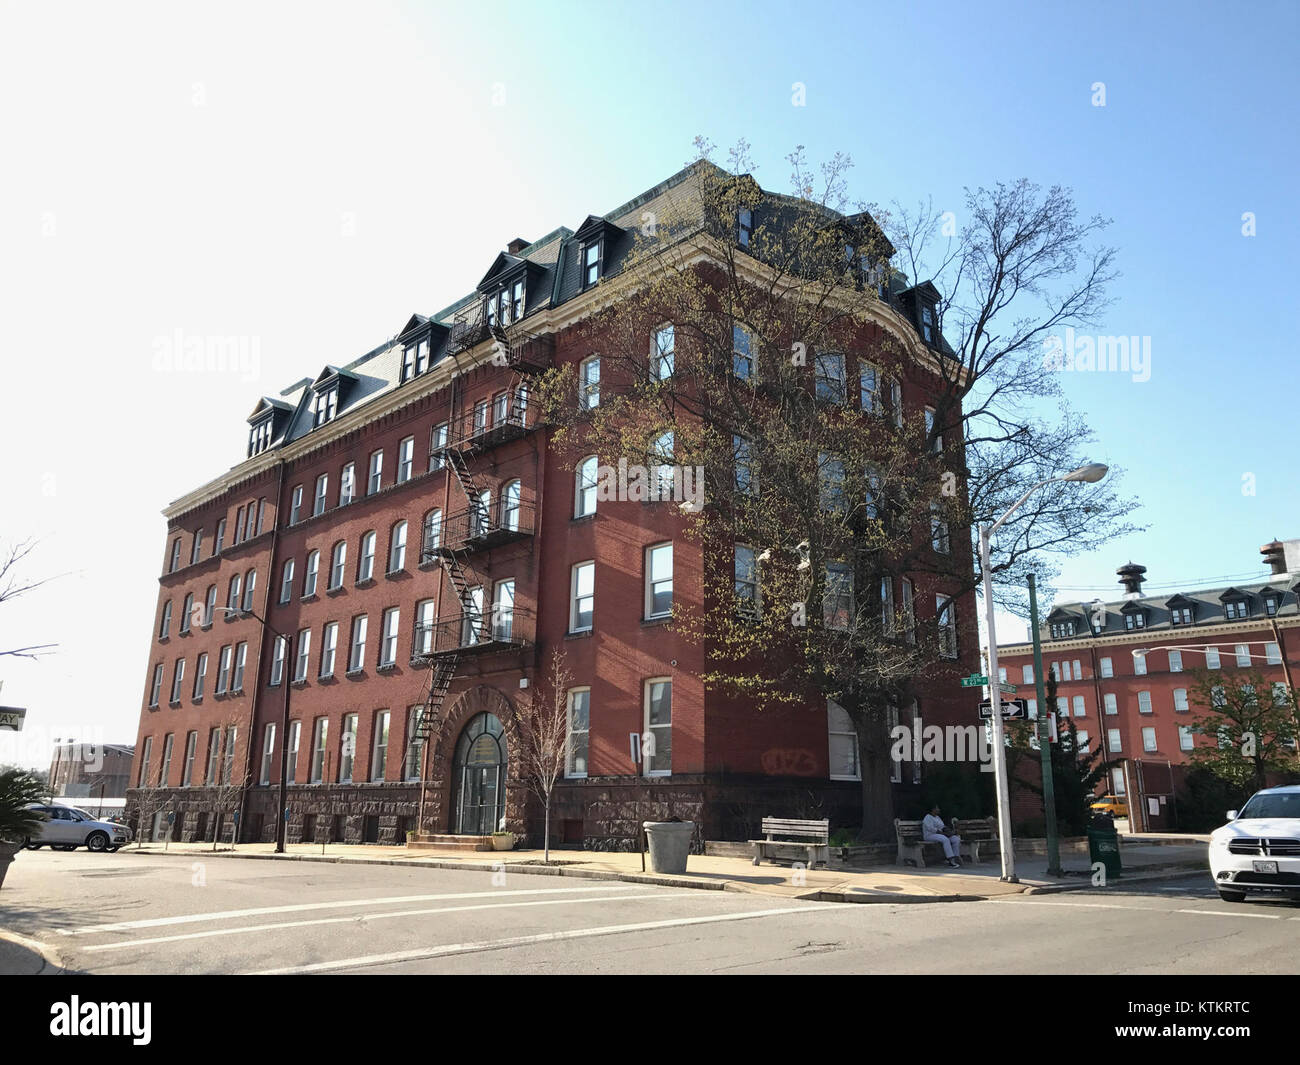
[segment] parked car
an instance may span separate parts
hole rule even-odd
[[[1091,810],[1095,813],[1108,813],[1115,817],[1128,818],[1128,808],[1125,800],[1112,794],[1108,794],[1091,804]]]
[[[1243,902],[1249,893],[1300,899],[1300,786],[1292,785],[1261,790],[1252,795],[1240,811],[1228,811],[1229,823],[1212,832],[1209,848],[1209,861],[1212,877],[1221,898],[1231,902]]]
[[[32,850],[48,844],[53,850],[70,851],[84,845],[91,851],[114,851],[131,841],[131,830],[124,825],[105,820],[97,820],[86,812],[73,807],[54,804],[47,805],[31,804],[26,807],[44,816],[45,820],[39,836],[28,836],[26,846]]]

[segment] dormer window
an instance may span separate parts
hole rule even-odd
[[[1075,622],[1071,620],[1051,623],[1050,627],[1050,631],[1052,638],[1067,638],[1075,636]]]
[[[1128,630],[1139,630],[1145,628],[1145,615],[1143,611],[1139,610],[1124,613],[1125,628]]]
[[[314,411],[313,426],[318,427],[333,419],[337,413],[338,391],[337,385],[317,392],[314,401]]]
[[[404,350],[403,366],[401,380],[405,381],[425,372],[429,366],[430,343],[427,337],[417,342],[413,341]]]
[[[1275,594],[1267,594],[1263,596],[1263,602],[1266,614],[1271,617],[1276,616],[1279,605],[1279,597]]]
[[[269,412],[266,417],[251,426],[248,449],[248,457],[252,457],[265,451],[270,445],[272,434],[272,418]]]
[[[1248,607],[1246,599],[1237,599],[1235,600],[1230,600],[1224,603],[1225,618],[1229,620],[1245,619],[1248,615]]]
[[[921,307],[921,330],[923,338],[927,344],[933,343],[935,322],[934,306],[928,303],[923,303]]]
[[[584,290],[593,286],[599,281],[602,271],[603,247],[603,241],[598,240],[584,246],[582,253],[583,275],[583,286]]]
[[[746,249],[750,247],[753,229],[752,211],[748,208],[741,207],[737,213],[737,242],[739,246]]]
[[[1179,607],[1171,609],[1171,623],[1176,626],[1181,625],[1188,625],[1192,623],[1192,611],[1191,607]]]

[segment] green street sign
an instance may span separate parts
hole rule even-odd
[[[976,674],[972,674],[963,678],[960,681],[962,687],[981,687],[987,685],[989,681],[988,676]]]
[[[1000,682],[999,687],[1001,694],[1012,696],[1016,695],[1017,691],[1016,686],[1005,682]]]

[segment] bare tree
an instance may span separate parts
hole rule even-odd
[[[239,737],[239,717],[233,715],[222,724],[220,733],[222,746],[217,755],[215,778],[208,790],[215,819],[213,845],[213,851],[217,848],[226,816],[234,813],[239,807],[241,797],[248,783],[247,779],[238,775],[236,749]],[[232,831],[232,848],[235,842],[235,835]]]
[[[522,701],[517,714],[519,762],[520,770],[528,787],[541,801],[544,811],[544,861],[549,862],[551,806],[555,785],[566,769],[569,748],[568,693],[574,679],[565,667],[565,654],[557,648],[553,653],[550,670],[543,683],[530,688],[528,696]]]
[[[30,539],[12,545],[0,552],[0,603],[9,602],[46,584],[50,578],[34,580],[27,579],[19,575],[19,567],[35,549],[36,541]],[[50,653],[56,645],[51,643],[22,646],[17,648],[0,650],[0,657],[7,656],[34,659],[41,655]]]

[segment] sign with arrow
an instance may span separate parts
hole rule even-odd
[[[1028,719],[1028,713],[1027,700],[1020,699],[1001,700],[1001,714],[1003,719]],[[984,719],[992,719],[992,701],[984,701],[979,704],[979,718]]]
[[[6,707],[0,706],[0,729],[8,729],[16,732],[22,730],[26,712],[26,708]]]

